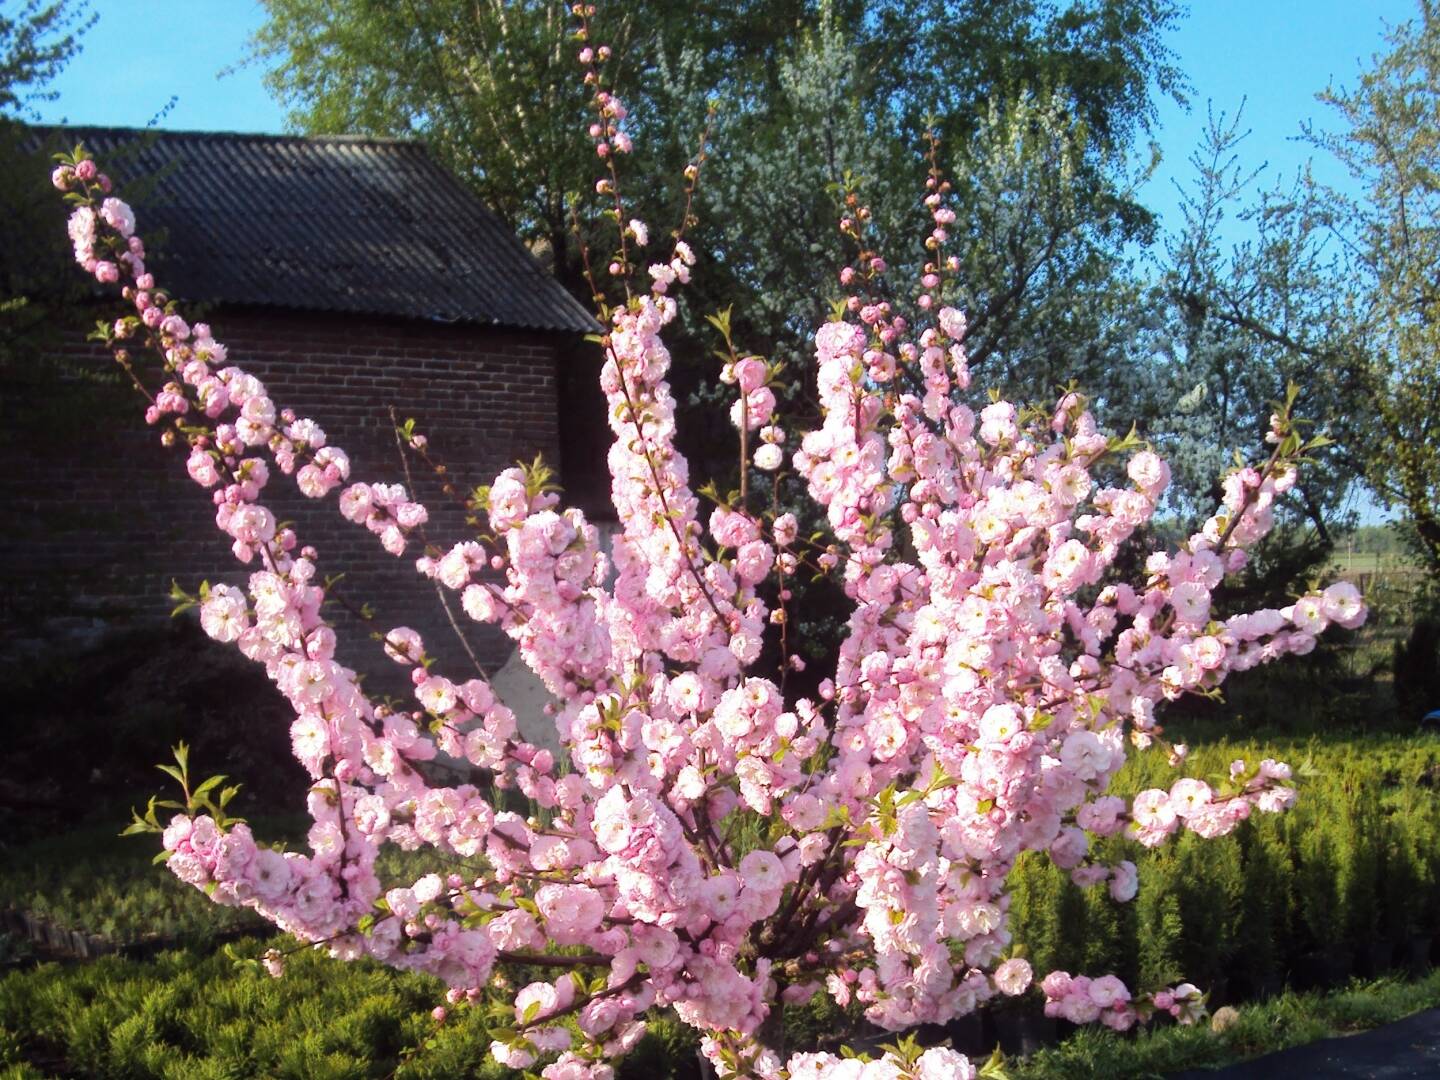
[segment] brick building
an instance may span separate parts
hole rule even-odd
[[[595,322],[492,213],[414,143],[388,140],[85,129],[76,133],[134,204],[157,280],[212,325],[234,362],[262,378],[276,402],[315,419],[352,458],[354,479],[404,482],[388,410],[414,418],[454,477],[474,486],[510,464],[541,455],[558,466],[574,500],[592,507],[603,501],[597,452],[603,418],[594,351],[582,341]],[[10,524],[0,532],[0,642],[155,620],[169,615],[169,582],[243,581],[205,493],[185,477],[183,453],[163,450],[145,426],[134,390],[94,383],[87,374],[114,368],[107,355],[76,338],[64,347],[69,377],[50,384],[11,374],[0,398],[0,427],[37,412],[56,416],[54,437],[5,447],[0,492]],[[371,603],[386,624],[419,626],[444,653],[449,630],[437,603],[412,570],[413,554],[394,560],[362,529],[340,519],[332,496],[318,505],[297,495],[289,478],[274,477],[265,499],[320,551],[322,573],[346,575],[342,590]],[[432,515],[429,538],[447,544],[466,535],[462,513],[442,497],[433,478],[414,476]],[[484,661],[496,664],[507,652],[502,638],[469,626]],[[118,314],[119,300],[97,303],[96,318]]]

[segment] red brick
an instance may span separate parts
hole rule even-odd
[[[401,419],[412,417],[459,484],[487,483],[504,467],[540,454],[558,468],[560,457],[556,363],[569,362],[575,342],[570,336],[324,314],[219,308],[208,317],[235,362],[264,380],[277,404],[315,419],[353,459],[352,479],[403,481],[387,410],[392,403]],[[0,532],[0,635],[11,639],[33,633],[40,620],[77,612],[105,614],[114,623],[167,617],[171,579],[192,590],[202,580],[243,582],[247,570],[232,560],[225,537],[215,529],[209,495],[187,480],[182,451],[165,451],[142,420],[140,401],[129,388],[115,387],[115,396],[133,403],[128,419],[113,430],[99,429],[73,446],[47,446],[35,455],[11,446],[8,467],[0,470],[0,499],[23,519]],[[333,496],[319,504],[298,496],[290,479],[275,475],[265,497],[282,519],[294,520],[301,540],[319,548],[323,574],[346,573],[345,592],[373,603],[388,625],[409,624],[425,633],[439,651],[453,655],[448,625],[428,585],[412,571],[419,545],[397,561],[384,553],[366,531],[339,518]],[[416,472],[418,492],[431,511],[430,541],[446,546],[468,535],[461,513],[440,492],[436,478]],[[507,648],[496,631],[472,635],[488,662],[498,662]],[[11,431],[12,411],[32,407],[8,387],[0,395],[0,423]],[[109,366],[103,350],[68,340],[59,352]]]

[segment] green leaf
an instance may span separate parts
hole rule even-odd
[[[222,774],[210,777],[199,785],[192,793],[192,798],[198,800],[223,782],[227,778]]]
[[[1009,1076],[1005,1069],[1006,1061],[1005,1057],[998,1045],[997,1045],[989,1058],[979,1072],[979,1076],[988,1080],[1009,1080]]]
[[[170,776],[178,782],[183,784],[185,779],[180,769],[175,766],[166,764],[156,765],[156,768]]]

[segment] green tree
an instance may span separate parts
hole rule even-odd
[[[1378,415],[1367,442],[1369,481],[1382,497],[1404,508],[1417,546],[1433,577],[1440,578],[1440,68],[1440,12],[1431,0],[1421,0],[1417,18],[1389,30],[1387,54],[1378,55],[1353,89],[1330,87],[1319,97],[1337,112],[1344,128],[1335,134],[1311,132],[1312,140],[1343,163],[1364,193],[1356,201],[1328,192],[1328,205],[1352,242],[1347,303],[1367,333],[1364,372]]]
[[[86,3],[72,0],[27,0],[20,4],[7,5],[10,11],[0,10],[0,116],[11,118],[34,116],[34,103],[54,99],[54,92],[47,86],[80,49],[80,38],[94,21]]]
[[[1173,369],[1212,398],[1200,411],[1209,418],[1258,415],[1251,398],[1261,389],[1273,396],[1289,377],[1304,386],[1303,413],[1328,419],[1338,445],[1288,499],[1293,510],[1327,541],[1349,489],[1359,477],[1385,502],[1403,509],[1409,534],[1433,577],[1440,580],[1440,317],[1440,64],[1440,14],[1432,0],[1421,0],[1417,17],[1388,31],[1388,51],[1376,56],[1353,88],[1331,87],[1319,95],[1341,122],[1335,131],[1306,128],[1308,140],[1347,168],[1358,194],[1352,196],[1300,175],[1293,187],[1265,193],[1242,212],[1253,238],[1223,256],[1214,237],[1220,211],[1243,205],[1247,176],[1237,165],[1238,124],[1213,125],[1184,237],[1172,251],[1170,286],[1181,327],[1185,363]]]
[[[31,0],[0,11],[0,216],[5,220],[6,257],[0,265],[0,371],[11,367],[22,358],[35,356],[40,344],[50,339],[57,310],[75,291],[53,240],[57,224],[54,195],[46,184],[50,164],[45,151],[21,121],[36,118],[35,104],[55,97],[48,85],[80,48],[80,39],[94,20],[84,2]]]
[[[582,292],[580,261],[571,233],[572,212],[592,186],[596,170],[593,149],[583,134],[589,115],[568,5],[554,0],[439,0],[435,2],[364,0],[339,6],[320,0],[264,0],[269,17],[253,42],[256,58],[270,66],[268,85],[291,110],[291,123],[307,133],[361,133],[420,138],[534,246],[548,253],[561,280]],[[678,5],[642,0],[605,11],[600,30],[614,54],[608,70],[642,137],[628,172],[652,180],[677,176],[705,121],[705,108],[681,114],[655,108],[664,72],[673,69],[687,48],[705,57],[706,94],[728,87],[738,98],[764,92],[785,41],[814,8],[804,0]],[[659,184],[655,196],[641,201],[659,224]]]
[[[702,185],[699,241],[713,256],[690,302],[698,314],[735,306],[737,335],[746,349],[780,356],[809,351],[804,336],[834,291],[836,186],[850,174],[877,215],[892,264],[919,261],[917,210],[926,166],[924,132],[939,132],[946,170],[963,178],[956,249],[990,253],[966,269],[974,352],[991,382],[1029,371],[1023,389],[1045,395],[1078,354],[1097,375],[1115,366],[1119,349],[1078,343],[1124,338],[1111,314],[1124,313],[1124,247],[1149,236],[1153,221],[1134,199],[1125,166],[1153,118],[1155,94],[1179,92],[1182,83],[1161,38],[1177,16],[1172,0],[1004,0],[975,6],[924,0],[759,0],[682,6],[644,1],[601,9],[601,35],[615,50],[612,75],[636,125],[638,154],[627,163],[638,212],[660,228],[677,218],[670,182],[688,158],[711,105],[718,105],[713,157]],[[594,184],[594,155],[580,132],[587,116],[564,5],[553,0],[322,3],[318,0],[265,0],[270,19],[254,40],[256,59],[270,66],[269,82],[300,129],[313,132],[355,131],[422,138],[537,248],[550,253],[560,278],[582,293],[570,211]]]
[[[1171,506],[1187,529],[1212,512],[1220,496],[1217,478],[1228,468],[1237,449],[1261,450],[1271,407],[1292,383],[1300,388],[1299,412],[1321,423],[1336,443],[1315,455],[1297,483],[1277,504],[1277,528],[1258,549],[1248,574],[1251,590],[1274,595],[1320,568],[1339,536],[1354,526],[1356,498],[1365,467],[1356,436],[1373,413],[1357,353],[1358,335],[1333,286],[1345,261],[1334,240],[1332,221],[1307,173],[1254,193],[1260,172],[1244,166],[1242,117],[1211,114],[1203,142],[1191,158],[1194,179],[1182,202],[1183,226],[1166,243],[1163,276],[1166,333],[1159,336],[1147,433],[1165,449],[1175,476]],[[1234,244],[1226,240],[1229,218],[1237,218],[1246,237]]]

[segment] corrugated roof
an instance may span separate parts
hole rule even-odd
[[[154,260],[172,292],[187,299],[586,333],[597,328],[592,316],[551,276],[489,208],[414,142],[356,137],[301,137],[124,129],[61,128],[64,138],[82,142],[123,189],[134,185],[142,235],[162,228],[168,233]]]

